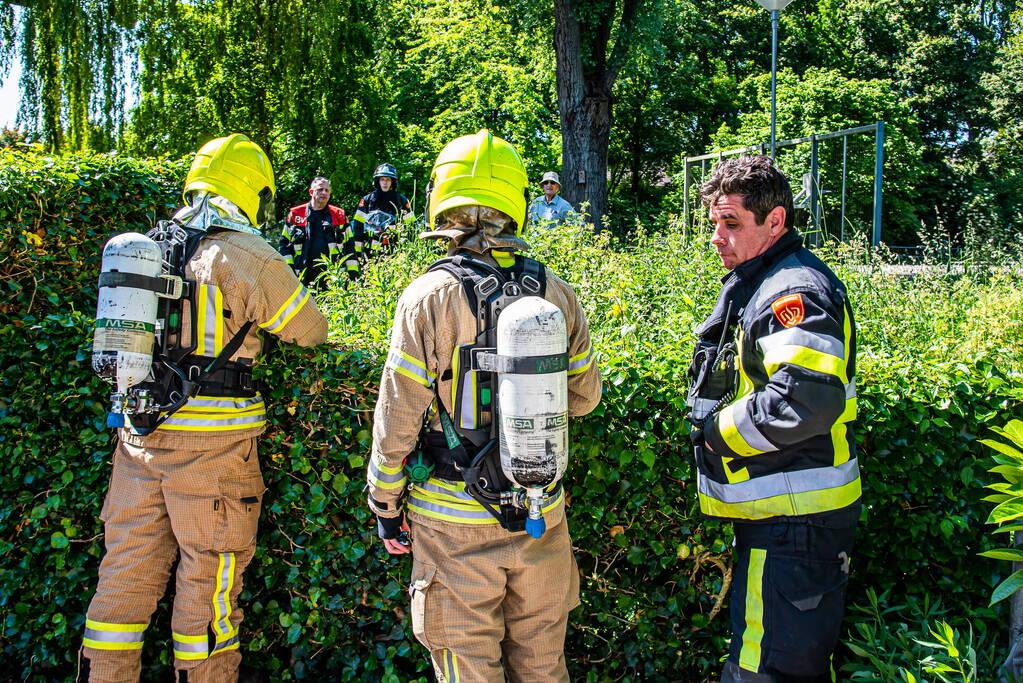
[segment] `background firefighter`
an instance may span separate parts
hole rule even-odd
[[[354,215],[355,249],[359,255],[368,258],[385,249],[396,236],[396,229],[403,225],[411,224],[415,219],[409,200],[398,191],[399,178],[396,168],[387,162],[376,167],[373,178],[374,190],[362,198]]]
[[[479,445],[466,436],[490,427],[493,396],[477,390],[484,381],[481,373],[454,367],[460,348],[478,341],[478,327],[461,280],[448,270],[433,269],[410,284],[399,300],[374,420],[372,456],[367,474],[371,509],[377,516],[379,533],[389,553],[414,555],[410,588],[413,630],[418,640],[429,649],[434,669],[440,681],[568,681],[563,648],[569,610],[578,605],[579,574],[572,552],[560,483],[549,488],[544,508],[548,529],[538,538],[509,530],[466,492],[466,484],[452,466],[458,448],[474,455]],[[527,268],[530,261],[519,253],[529,247],[520,238],[526,214],[526,173],[520,157],[511,145],[485,131],[451,141],[434,163],[427,215],[432,230],[422,237],[448,240],[448,254],[480,260],[510,275]],[[592,356],[587,323],[572,288],[547,270],[544,298],[562,311],[567,325],[568,416],[589,414],[601,399],[601,380]],[[443,418],[458,426],[454,447],[442,425]],[[425,464],[433,473],[411,479],[407,500],[402,496],[415,471]],[[522,529],[521,519],[510,519],[508,527]],[[442,409],[430,410],[436,399]],[[406,477],[406,457],[412,467]]]
[[[856,412],[855,366],[856,332],[845,288],[828,267],[802,245],[802,239],[793,229],[793,200],[789,183],[767,156],[724,160],[700,191],[715,228],[711,241],[729,272],[714,310],[696,331],[699,338],[691,371],[690,404],[701,511],[706,515],[734,521],[736,564],[731,600],[732,641],[721,682],[822,683],[833,680],[830,660],[839,636],[849,566],[860,507],[861,488],[853,428]]]
[[[325,261],[333,261],[343,256],[346,270],[351,280],[357,279],[360,271],[353,228],[342,209],[328,203],[331,195],[331,183],[326,177],[316,177],[311,183],[309,191],[310,201],[290,209],[280,239],[279,250],[298,275],[304,285],[308,287],[316,283],[323,272]]]
[[[240,133],[210,141],[198,151],[187,176],[183,194],[186,206],[176,213],[172,229],[197,233],[197,247],[186,263],[185,278],[189,283],[180,345],[190,351],[178,363],[186,376],[202,376],[213,360],[234,348],[227,365],[200,382],[198,392],[147,436],[139,435],[134,422],[119,430],[110,484],[100,517],[104,522],[106,553],[100,566],[98,585],[87,612],[81,665],[83,677],[91,681],[120,682],[139,680],[141,650],[150,618],[165,590],[173,562],[178,561],[171,628],[177,681],[236,681],[240,664],[239,627],[243,615],[238,603],[244,571],[252,557],[264,489],[255,441],[265,426],[265,404],[251,382],[251,366],[261,353],[259,330],[307,347],[324,342],[328,326],[309,294],[280,255],[260,235],[256,227],[270,216],[275,188],[273,172],[263,150]],[[176,357],[177,348],[164,348],[165,357]]]

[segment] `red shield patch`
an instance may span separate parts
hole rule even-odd
[[[803,300],[801,294],[797,293],[779,298],[772,303],[772,308],[775,316],[784,327],[789,328],[799,324],[805,319],[805,309]]]

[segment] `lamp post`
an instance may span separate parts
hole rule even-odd
[[[772,55],[771,78],[771,123],[770,156],[774,160],[776,141],[776,83],[778,26],[780,11],[793,1],[791,0],[755,0],[758,4],[771,13],[772,27]]]

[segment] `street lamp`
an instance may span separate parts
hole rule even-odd
[[[772,27],[772,56],[771,79],[771,124],[770,155],[773,160],[775,155],[776,135],[776,82],[778,26],[780,11],[793,1],[791,0],[755,0],[758,4],[771,13]]]

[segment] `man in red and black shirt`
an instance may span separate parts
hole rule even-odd
[[[352,280],[359,276],[359,263],[355,253],[352,228],[342,208],[328,204],[331,193],[330,181],[322,176],[312,180],[309,191],[311,198],[309,202],[290,209],[280,240],[279,250],[298,275],[304,285],[311,286],[318,280],[328,262],[338,259],[343,253],[347,272]]]

